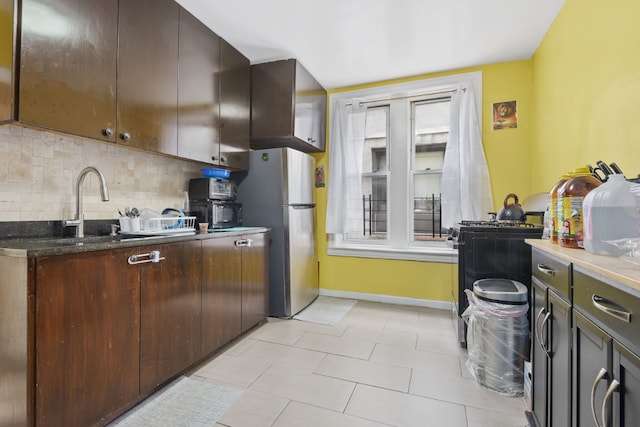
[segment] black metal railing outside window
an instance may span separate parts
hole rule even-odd
[[[442,227],[441,200],[441,195],[431,194],[430,196],[419,198],[414,198],[414,240],[429,240],[443,238],[446,234]],[[387,200],[374,198],[371,194],[362,196],[362,235],[371,237],[387,235]]]

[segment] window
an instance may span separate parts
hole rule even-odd
[[[441,225],[440,188],[444,158],[449,126],[450,97],[395,100],[387,105],[376,105],[366,108],[365,133],[362,160],[362,212],[357,216],[363,220],[358,230],[346,233],[345,241],[386,241],[390,239],[414,242],[441,240],[447,236]],[[407,226],[396,229],[395,233],[402,233],[402,236],[390,236],[391,228],[389,223],[392,219],[408,217]],[[410,142],[390,144],[390,132],[411,135]],[[404,198],[395,197],[392,205],[388,188],[407,194]],[[389,158],[406,159],[405,163],[395,162],[393,170],[389,168]],[[412,191],[403,191],[409,181]]]
[[[345,240],[387,240],[388,202],[387,192],[389,177],[388,155],[389,147],[388,131],[389,127],[389,106],[367,108],[366,116],[365,135],[362,159],[362,205],[360,214],[356,218],[362,218],[362,227],[350,227],[357,230],[346,233]]]
[[[443,176],[454,168],[445,169],[445,155],[450,142],[452,120],[459,120],[453,110],[461,104],[452,100],[457,90],[456,78],[443,78],[336,94],[330,107],[334,110],[330,127],[329,202],[327,220],[327,230],[330,235],[329,254],[365,256],[404,259],[427,259],[432,255],[449,255],[451,250],[446,244],[446,229],[443,225]],[[337,215],[330,219],[330,212],[334,213],[341,202],[344,207],[341,212],[343,228],[335,226]],[[481,86],[481,73],[470,73],[472,85],[464,86],[475,92],[475,85]],[[342,168],[332,183],[332,164]],[[331,149],[339,146],[339,154]],[[460,146],[457,139],[453,149]],[[459,132],[456,126],[456,139]]]
[[[441,207],[441,187],[444,156],[449,134],[450,108],[451,97],[440,98],[411,102],[412,143],[411,158],[411,181],[413,185],[412,199],[413,203],[413,209],[409,211],[412,216],[410,220],[412,241],[442,240],[447,232],[442,228]]]

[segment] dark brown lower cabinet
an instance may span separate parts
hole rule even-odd
[[[202,247],[202,334],[203,354],[208,354],[218,349],[241,333],[241,313],[240,309],[242,300],[241,275],[242,268],[241,249],[235,245],[236,237],[203,240]]]
[[[201,355],[201,244],[199,241],[177,243],[140,248],[146,252],[159,251],[160,262],[140,264],[141,311],[140,376],[140,392],[145,394],[199,360]]]
[[[268,232],[250,235],[213,239],[203,241],[203,281],[202,296],[203,354],[209,354],[264,320],[268,312]]]
[[[35,295],[29,316],[33,321],[33,347],[27,350],[34,355],[31,370],[25,380],[29,382],[28,425],[55,427],[103,425],[168,381],[266,318],[268,304],[267,233],[244,235],[36,258],[30,262],[34,267],[29,279]],[[148,255],[157,252],[157,262],[151,262]]]
[[[39,426],[89,426],[122,409],[139,396],[140,282],[140,268],[126,264],[128,257],[137,252],[137,248],[124,249],[40,258],[36,261],[35,340],[35,379],[36,385],[35,408],[35,423]]]
[[[242,257],[242,332],[246,331],[265,319],[267,315],[269,306],[268,253],[267,249],[269,241],[268,233],[243,236],[235,242],[241,247]]]

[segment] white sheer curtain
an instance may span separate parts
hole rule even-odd
[[[329,151],[328,194],[326,228],[327,234],[340,234],[350,232],[362,231],[362,187],[361,182],[363,151],[366,122],[366,108],[360,106],[360,102],[356,100],[335,99],[331,106]]]
[[[482,145],[481,128],[478,122],[473,91],[469,84],[458,84],[456,93],[451,97],[451,118],[449,136],[445,152],[442,181],[442,226],[448,228],[463,220],[478,220],[487,218],[487,212],[492,211],[492,198],[488,168]]]
[[[492,198],[487,164],[482,145],[481,129],[476,112],[473,88],[471,82],[444,86],[438,85],[430,88],[434,90],[442,90],[457,89],[451,98],[451,116],[449,136],[445,153],[442,180],[442,226],[448,228],[463,220],[474,220],[485,219],[488,212],[492,210]],[[350,232],[362,232],[362,186],[361,179],[366,120],[366,108],[361,106],[359,100],[338,99],[333,101],[331,106],[328,177],[328,196],[326,230],[327,234],[340,234]]]

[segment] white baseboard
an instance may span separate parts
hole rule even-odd
[[[388,303],[393,304],[441,309],[452,310],[454,306],[452,302],[404,297],[385,295],[333,290],[319,288],[319,295],[341,298],[344,298],[367,301]]]

